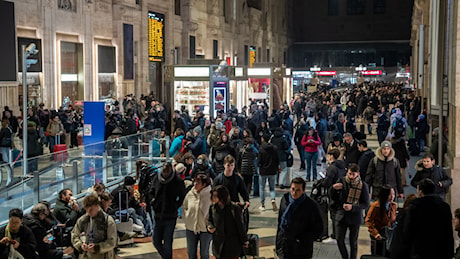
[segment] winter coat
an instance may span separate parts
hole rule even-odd
[[[415,134],[415,138],[418,139],[426,139],[426,134],[429,133],[430,129],[430,128],[426,120],[427,119],[423,119],[418,122],[417,121],[415,125],[416,127]]]
[[[214,233],[212,233],[213,241],[213,249],[212,247],[213,255],[217,258],[237,258],[241,256],[243,243],[247,241],[247,235],[244,228],[242,220],[242,210],[240,206],[232,202],[231,204],[221,208],[217,203],[212,205],[209,210],[208,226],[215,227]]]
[[[397,206],[395,202],[390,202],[390,206],[388,212],[381,217],[381,210],[385,210],[385,206],[381,207],[378,200],[371,204],[366,217],[365,220],[366,225],[371,236],[374,238],[379,234],[383,237],[386,235],[382,232],[385,227],[391,227],[396,220],[396,212]]]
[[[203,232],[207,232],[207,226],[209,211],[211,204],[211,186],[207,186],[198,193],[194,187],[186,194],[182,207],[184,214],[184,218],[185,228],[196,233]]]
[[[321,140],[318,135],[316,140],[313,136],[304,135],[301,142],[301,145],[305,147],[305,152],[313,153],[318,152],[318,146],[322,145],[321,144]],[[309,140],[312,140],[312,142],[309,142]]]
[[[240,194],[244,201],[249,201],[249,195],[243,180],[242,177],[237,174],[233,174],[230,176],[226,176],[222,173],[221,173],[214,179],[213,186],[214,187],[218,185],[222,185],[226,186],[229,191],[229,193],[231,201],[236,202],[240,202],[240,200],[239,196]]]
[[[212,164],[214,171],[218,174],[223,172],[224,170],[224,160],[227,155],[231,155],[235,158],[236,156],[234,148],[228,140],[227,143],[217,146],[213,147],[212,150]]]
[[[117,242],[117,230],[115,222],[113,218],[104,213],[101,208],[97,215],[93,219],[86,214],[79,218],[71,233],[72,246],[80,252],[79,258],[84,259],[90,258],[93,259],[111,259],[115,258],[115,253],[114,249]],[[81,248],[84,242],[82,239],[82,235],[83,231],[86,235],[86,243],[89,244],[88,236],[93,235],[95,253],[84,251]]]
[[[38,142],[39,138],[39,135],[35,127],[28,127],[28,134],[27,145],[28,151],[27,149],[28,157],[29,158],[30,158],[38,156],[43,154],[43,149],[42,145]]]
[[[74,226],[78,218],[78,212],[74,210],[65,202],[60,199],[59,198],[56,202],[53,212],[53,214],[60,223],[64,223],[68,220],[67,224],[65,225],[68,227]]]
[[[322,185],[321,186],[328,189],[334,184],[338,181],[338,179],[342,178],[345,176],[341,176],[341,172],[346,174],[346,165],[344,161],[342,160],[335,160],[327,167],[326,172],[326,176]]]
[[[403,209],[398,212],[396,220],[397,224],[393,232],[393,238],[390,247],[390,258],[395,259],[410,259],[410,252],[411,242],[407,240],[404,234],[404,228],[405,222],[407,218],[407,209]]]
[[[373,119],[374,111],[372,107],[369,106],[364,110],[363,115],[363,119],[365,124],[369,124],[373,123]]]
[[[343,206],[346,203],[348,195],[350,191],[350,186],[346,183],[345,178],[340,178],[337,183],[343,183],[343,188],[339,190],[334,189],[332,186],[329,190],[329,194],[331,203],[330,204],[331,208],[337,211],[342,211],[343,216],[342,220],[339,220],[339,224],[344,224],[344,223],[352,225],[360,225],[363,221],[363,210],[367,209],[369,205],[369,190],[368,186],[366,182],[362,181],[362,187],[361,194],[359,200],[359,204],[353,205],[351,211],[344,211]],[[336,217],[338,213],[337,212]]]
[[[35,252],[37,244],[33,233],[30,228],[24,225],[21,225],[17,234],[11,234],[13,239],[20,241],[20,246],[16,249],[25,259],[29,259],[38,258]],[[10,251],[10,246],[5,244],[0,244],[0,258],[7,259]],[[0,228],[0,237],[3,238],[5,237],[6,229],[6,225]]]
[[[404,138],[392,138],[391,141],[393,150],[395,151],[395,158],[397,158],[400,164],[401,169],[402,168],[406,168],[407,166],[407,161],[410,160],[410,156],[407,148],[406,143]]]
[[[282,198],[280,203],[280,207],[278,215],[278,225],[276,237],[276,252],[279,258],[296,258],[305,259],[312,258],[313,254],[313,242],[321,236],[323,228],[323,224],[320,210],[318,205],[314,200],[307,196],[303,202],[292,212],[290,224],[283,231],[280,227],[281,220],[284,213],[289,204],[289,193],[285,193]]]
[[[205,154],[206,152],[206,142],[203,135],[201,134],[197,136],[194,142],[188,145],[189,148],[194,156],[197,157],[202,154]]]
[[[375,157],[375,153],[370,149],[367,149],[367,150],[363,152],[358,161],[358,164],[360,168],[360,177],[364,180],[366,179],[367,171],[369,164],[370,161]]]
[[[7,126],[9,127],[3,128],[0,131],[0,147],[5,147],[12,148],[13,140],[13,131],[11,127],[12,126]],[[9,138],[10,140],[10,145],[2,145],[2,140],[6,138]]]
[[[33,233],[36,243],[37,243],[36,250],[40,258],[53,258],[56,253],[55,245],[46,243],[42,240],[47,234],[47,228],[43,225],[38,216],[34,214],[29,213],[24,215],[23,220],[23,225],[28,226]]]
[[[151,200],[150,203],[155,214],[154,218],[159,220],[176,219],[178,215],[178,209],[182,204],[185,197],[185,185],[183,180],[178,176],[172,173],[166,179],[161,173],[154,175],[150,191],[150,196]]]
[[[288,140],[290,138],[283,134],[283,130],[280,128],[276,128],[273,132],[270,142],[271,143],[276,146],[279,160],[281,162],[286,162],[287,160],[287,154],[290,150],[290,146]]]
[[[64,127],[63,127],[62,123],[58,122],[55,122],[53,119],[48,125],[46,131],[47,132],[49,133],[49,136],[54,136],[59,135],[59,133],[64,131]]]
[[[303,125],[299,125],[296,130],[296,132],[294,136],[294,142],[298,147],[303,145],[301,143],[303,138],[303,137],[307,131],[308,130],[308,126],[305,124]]]
[[[339,149],[340,153],[340,155],[338,159],[339,160],[343,160],[344,158],[345,149],[343,145],[337,146],[334,145],[332,141],[331,144],[330,142],[327,148],[327,152],[328,152],[334,148],[335,148]]]
[[[361,153],[358,148],[356,140],[354,140],[352,145],[351,146],[347,143],[346,142],[344,143],[345,151],[345,161],[347,165],[351,164],[352,163],[358,163]]]
[[[278,153],[276,152],[276,148],[273,144],[265,142],[260,146],[258,158],[259,169],[260,175],[275,175],[278,173],[279,169],[279,162]]]
[[[445,198],[446,193],[447,193],[449,188],[452,184],[452,179],[439,165],[435,165],[431,168],[424,168],[423,163],[423,159],[421,159],[415,164],[414,168],[418,171],[417,172],[411,181],[411,185],[416,188],[421,180],[428,178],[433,181],[435,185],[435,189],[433,194],[438,194],[441,198]],[[442,184],[442,188],[439,184],[440,181]]]
[[[238,172],[243,175],[252,175],[256,173],[256,160],[258,155],[258,151],[255,146],[252,142],[247,142],[249,143],[244,144],[239,151],[239,154],[237,164]]]
[[[180,136],[175,137],[172,143],[171,144],[169,151],[169,156],[172,157],[173,157],[179,152],[182,147],[182,141],[184,137],[184,135],[180,135]]]
[[[386,184],[388,184],[394,189],[397,194],[404,194],[401,179],[400,168],[398,160],[394,157],[395,153],[392,148],[389,155],[386,159],[382,153],[382,149],[378,148],[375,154],[377,158],[370,161],[366,175],[366,182],[372,189],[372,197],[377,198],[381,188]]]
[[[452,222],[452,215],[450,207],[443,199],[436,195],[425,195],[412,201],[411,205],[408,210],[407,218],[404,224],[404,234],[407,238],[407,241],[411,241],[411,258],[422,259],[422,258],[451,259],[454,255],[454,243]]]

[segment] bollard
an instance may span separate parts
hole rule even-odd
[[[133,147],[132,145],[128,147],[128,174],[131,174],[132,172],[133,167],[132,167],[133,151]]]
[[[107,158],[108,160],[107,156],[107,152],[106,151],[103,153],[102,166],[102,182],[103,184],[107,184]]]
[[[33,173],[34,179],[34,184],[33,188],[34,192],[34,205],[38,204],[38,203],[40,200],[40,195],[39,190],[40,184],[39,177],[39,173],[38,171],[34,171]]]

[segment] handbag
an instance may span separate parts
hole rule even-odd
[[[8,255],[8,259],[24,259],[24,257],[16,250],[12,244],[11,243],[9,253]]]
[[[288,152],[287,155],[287,159],[286,164],[287,162],[287,167],[292,167],[294,162],[293,156],[291,152]]]

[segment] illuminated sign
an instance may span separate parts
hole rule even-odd
[[[371,76],[378,75],[382,75],[382,71],[380,70],[368,70],[366,71],[362,71],[362,75],[365,76]]]
[[[254,46],[250,46],[249,57],[249,66],[252,67],[254,62],[256,61],[256,47]]]
[[[292,73],[294,78],[313,78],[313,72],[309,71],[295,71]]]
[[[148,45],[149,61],[161,62],[164,61],[164,19],[164,15],[159,13],[148,11]]]
[[[317,76],[334,76],[338,73],[335,71],[318,71],[316,72]]]
[[[410,73],[397,73],[396,76],[396,78],[401,78],[405,77],[410,78]]]

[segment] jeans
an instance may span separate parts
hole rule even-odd
[[[0,147],[0,152],[2,157],[2,161],[5,162],[9,162],[9,152],[10,148],[8,147]]]
[[[303,146],[299,145],[297,145],[297,149],[299,154],[301,163],[300,166],[301,169],[305,169],[305,150]]]
[[[288,172],[287,166],[287,162],[285,161],[280,161],[279,164],[281,171],[279,175],[279,185],[288,186],[288,184],[286,184],[287,170]]]
[[[309,152],[305,152],[305,155],[307,164],[307,168],[306,172],[307,172],[306,180],[310,182],[310,178],[312,169],[313,167],[313,179],[311,180],[316,180],[317,178],[317,167],[316,167],[318,156],[318,152],[312,152],[314,153]]]
[[[370,136],[372,133],[372,125],[371,124],[367,124],[368,132]]]
[[[172,259],[172,252],[173,236],[176,223],[176,218],[172,219],[167,219],[165,220],[155,219],[155,224],[153,238],[153,243],[158,252],[163,259]]]
[[[260,175],[260,181],[259,185],[260,189],[260,200],[262,205],[264,205],[265,197],[265,185],[267,180],[268,180],[270,193],[270,196],[272,200],[275,200],[276,195],[275,188],[275,183],[276,175]]]
[[[387,131],[379,130],[377,130],[378,141],[380,145],[383,141],[384,141],[388,133]]]
[[[122,176],[121,174],[121,178],[122,177],[127,175],[127,170],[125,160],[123,157],[112,157],[113,178],[114,177],[120,177],[119,172],[121,167]]]
[[[426,150],[424,150],[425,148],[425,144],[426,140],[424,138],[420,138],[419,141],[420,153],[422,153]]]
[[[357,243],[359,232],[360,224],[355,224],[337,223],[337,220],[336,223],[336,232],[337,244],[341,255],[343,259],[356,259],[357,255]],[[348,252],[345,243],[345,238],[347,229],[351,230],[350,231],[349,233],[350,255],[348,255]]]
[[[192,231],[187,229],[186,232],[187,247],[187,251],[189,259],[198,259],[197,251],[198,243],[199,241],[200,243],[200,259],[209,259],[209,253],[210,243],[212,239],[212,234],[211,234],[207,232],[200,232],[196,234]]]

